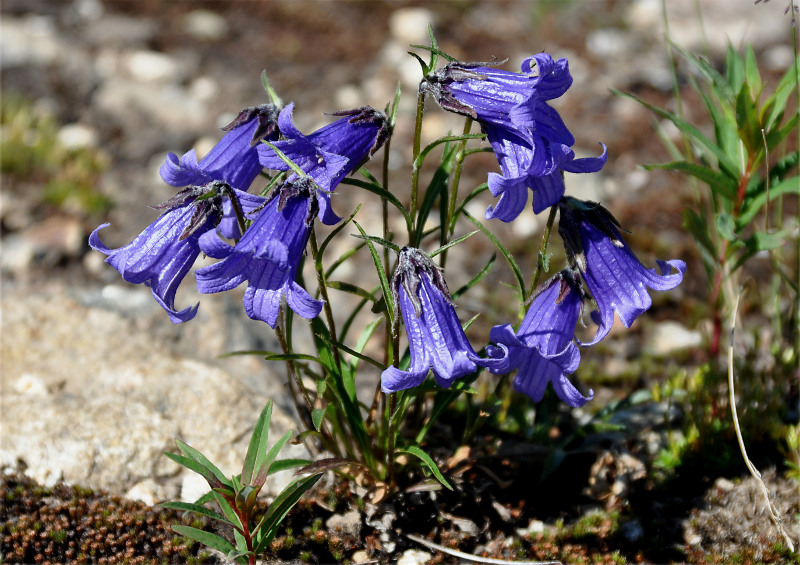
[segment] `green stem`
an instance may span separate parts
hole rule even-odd
[[[455,213],[459,184],[465,158],[465,151],[467,140],[464,139],[459,142],[459,148],[456,157],[455,167],[451,189],[450,199],[448,205],[448,211],[445,223],[442,227],[442,238],[440,245],[444,246],[448,243],[455,229]],[[472,118],[467,118],[463,130],[463,135],[469,134],[473,122]],[[440,262],[440,267],[445,268],[449,248],[442,252]]]
[[[550,236],[557,212],[558,206],[554,205],[550,209],[548,220],[543,233],[539,251],[537,257],[537,265],[531,285],[525,297],[523,302],[527,302],[528,298],[532,295],[538,285],[541,275],[545,268],[546,254]]]
[[[328,330],[333,341],[338,342],[335,323],[327,291],[324,269],[319,258],[319,250],[314,227],[310,232],[310,243],[313,261],[314,261],[320,295],[324,302],[323,308],[328,326]],[[333,346],[332,350],[336,365],[340,371],[342,367],[338,347]]]
[[[410,212],[412,219],[412,228],[409,234],[409,239],[411,247],[417,247],[419,243],[416,239],[415,234],[417,233],[416,224],[418,220],[417,213],[417,208],[419,185],[419,176],[420,170],[417,161],[421,151],[421,133],[424,108],[425,94],[421,89],[418,94],[413,144],[412,161],[411,194]]]

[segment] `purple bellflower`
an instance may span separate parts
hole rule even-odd
[[[231,290],[247,280],[248,286],[244,298],[245,311],[250,318],[264,321],[275,329],[284,295],[290,308],[301,317],[308,319],[317,317],[324,303],[314,299],[296,281],[297,271],[309,237],[314,218],[319,212],[316,194],[317,190],[310,176],[284,181],[263,203],[261,209],[253,213],[255,219],[235,246],[228,245],[213,232],[208,232],[200,241],[201,248],[208,255],[222,261],[196,270],[196,278],[199,291],[206,294]]]
[[[176,290],[200,253],[199,240],[204,233],[214,232],[215,225],[220,223],[226,205],[230,206],[231,197],[237,200],[248,201],[251,195],[236,191],[223,182],[213,181],[204,186],[192,186],[181,191],[169,201],[157,207],[166,211],[130,243],[118,249],[109,249],[100,240],[98,232],[110,224],[103,224],[93,231],[89,239],[90,247],[107,255],[106,263],[118,270],[126,282],[149,285],[156,301],[168,314],[172,322],[176,324],[190,320],[196,315],[197,305],[178,311],[174,305]]]
[[[453,302],[440,268],[434,264],[428,256],[418,249],[406,247],[401,250],[397,267],[391,283],[395,306],[402,316],[408,337],[410,353],[410,366],[407,371],[392,366],[383,371],[381,378],[382,390],[387,393],[415,387],[423,382],[432,368],[437,384],[448,389],[455,380],[476,371],[478,366],[499,365],[504,359],[483,359],[478,356],[468,341],[455,311]]]
[[[489,173],[488,184],[493,195],[500,198],[486,213],[486,219],[497,218],[506,222],[514,220],[522,211],[528,199],[528,188],[533,192],[533,209],[536,214],[557,203],[564,193],[563,171],[581,173],[600,171],[606,161],[605,147],[601,157],[576,159],[571,149],[576,141],[558,113],[546,103],[564,94],[572,83],[567,60],[563,58],[555,61],[544,52],[524,60],[521,66],[522,74],[488,67],[497,63],[452,63],[428,75],[420,87],[431,93],[444,109],[471,117],[480,123],[498,159],[502,174]],[[538,72],[533,74],[534,66]]]
[[[585,398],[566,376],[576,370],[580,362],[580,352],[573,341],[575,328],[581,313],[584,294],[572,271],[565,270],[543,285],[532,301],[519,329],[516,334],[510,324],[495,326],[490,333],[490,340],[504,347],[507,351],[495,346],[487,346],[487,354],[491,357],[504,358],[502,364],[488,368],[493,373],[502,374],[519,369],[514,381],[514,389],[525,394],[537,402],[542,400],[548,383],[552,383],[553,388],[559,398],[572,407],[580,407],[593,398],[593,390]]]
[[[659,291],[669,290],[681,283],[686,269],[686,262],[679,260],[657,261],[660,272],[644,267],[621,237],[620,232],[621,226],[608,210],[594,202],[582,201],[567,197],[559,205],[560,216],[559,230],[570,260],[580,272],[598,309],[592,316],[599,326],[594,339],[581,345],[592,345],[605,338],[613,325],[615,311],[626,328],[630,327],[636,318],[653,304],[647,288]]]
[[[179,159],[171,152],[160,170],[163,180],[174,186],[188,186],[165,204],[155,207],[165,212],[129,244],[117,249],[109,249],[102,244],[97,232],[110,224],[100,225],[90,236],[89,243],[95,249],[109,256],[105,261],[118,270],[126,282],[149,285],[155,299],[168,314],[173,323],[181,323],[192,319],[196,315],[197,305],[178,311],[174,305],[175,295],[178,287],[200,253],[199,240],[205,233],[217,229],[226,237],[238,237],[240,233],[237,219],[261,204],[263,200],[244,192],[262,169],[254,145],[264,138],[277,139],[277,110],[272,104],[244,109],[233,122],[224,128],[227,132],[207,156],[198,162],[194,149]]]
[[[259,162],[257,148],[262,140],[275,141],[279,138],[278,110],[272,103],[243,109],[235,119],[222,130],[227,132],[211,151],[198,162],[195,151],[191,150],[179,158],[171,152],[159,171],[164,181],[174,186],[202,185],[214,180],[223,180],[236,189],[247,191],[254,180],[263,168]]]
[[[385,114],[367,106],[357,109],[338,112],[331,115],[344,117],[306,136],[295,127],[292,121],[293,104],[289,104],[281,112],[278,118],[279,128],[285,139],[275,142],[274,146],[313,179],[320,190],[316,192],[319,203],[319,218],[324,224],[332,225],[342,220],[331,210],[330,195],[342,179],[363,164],[380,148],[390,135],[389,121]],[[289,166],[268,145],[261,143],[257,148],[261,166],[275,170],[288,170]]]

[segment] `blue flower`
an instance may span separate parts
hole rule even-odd
[[[580,353],[573,340],[575,328],[582,309],[583,293],[572,272],[567,270],[556,276],[544,285],[533,300],[517,332],[508,324],[496,326],[490,331],[490,340],[503,347],[487,346],[487,354],[491,357],[504,358],[503,362],[489,369],[492,373],[502,374],[518,369],[514,382],[514,389],[527,395],[537,402],[543,398],[548,383],[552,383],[553,388],[559,398],[572,407],[582,406],[593,398],[593,391],[585,398],[568,379],[567,375],[573,373],[580,363]]]
[[[296,281],[297,271],[309,237],[314,218],[318,212],[318,202],[313,180],[308,176],[284,182],[265,200],[252,223],[235,246],[228,245],[211,231],[201,239],[200,246],[206,254],[222,261],[195,271],[199,292],[206,294],[230,290],[247,281],[248,285],[244,298],[245,311],[250,318],[264,321],[274,328],[277,322],[283,297],[295,313],[306,319],[317,317],[324,303],[315,300]]]
[[[626,328],[630,327],[634,320],[653,305],[647,288],[659,291],[669,290],[681,283],[686,269],[686,262],[679,260],[657,261],[660,274],[654,269],[646,269],[632,252],[620,234],[620,225],[610,212],[597,203],[580,201],[573,198],[564,198],[559,205],[560,216],[559,233],[564,241],[567,252],[572,262],[580,272],[598,308],[592,317],[598,324],[598,329],[593,341],[582,345],[592,345],[605,338],[613,325],[615,311]]]
[[[190,320],[196,315],[197,305],[178,311],[174,307],[176,290],[200,253],[199,241],[205,233],[219,231],[224,237],[237,238],[240,232],[235,210],[242,216],[262,203],[261,199],[253,201],[254,197],[239,189],[246,190],[262,169],[254,144],[264,138],[276,139],[278,134],[276,121],[277,109],[271,104],[243,110],[233,122],[224,128],[227,132],[212,150],[198,163],[194,150],[187,153],[180,159],[170,152],[160,171],[163,179],[172,186],[188,186],[165,204],[155,207],[165,212],[129,244],[117,249],[108,249],[100,240],[98,231],[110,224],[100,225],[90,236],[89,243],[96,250],[108,255],[106,262],[116,268],[127,282],[150,285],[154,297],[175,324]]]
[[[498,159],[502,174],[490,173],[488,183],[492,194],[500,200],[486,211],[486,219],[497,218],[510,223],[521,213],[528,199],[528,187],[533,193],[533,209],[536,214],[558,202],[565,192],[562,171],[580,173],[599,171],[606,163],[606,152],[596,158],[575,159],[571,147],[576,141],[558,113],[546,103],[564,94],[572,83],[566,59],[554,60],[545,52],[524,60],[521,69],[523,74],[487,67],[487,63],[452,63],[428,75],[421,87],[431,93],[444,109],[472,117],[480,123]],[[535,66],[538,74],[532,74]]]
[[[441,270],[421,250],[406,247],[402,249],[392,282],[394,300],[404,321],[410,349],[410,366],[407,371],[392,366],[383,371],[381,378],[382,390],[387,393],[415,387],[423,382],[431,369],[438,384],[448,389],[455,380],[476,371],[478,366],[499,365],[503,359],[482,359],[477,355],[468,341],[454,309],[454,305]]]
[[[257,147],[262,140],[274,141],[278,139],[279,131],[277,120],[278,110],[272,103],[243,109],[231,123],[222,130],[228,132],[203,159],[198,162],[195,151],[191,150],[179,158],[170,152],[160,170],[163,180],[169,184],[178,187],[193,185],[202,185],[215,180],[223,180],[236,189],[247,191],[263,168],[258,159]]]
[[[232,189],[224,183],[213,182],[203,187],[192,187],[182,190],[170,201],[159,207],[166,211],[130,243],[118,249],[108,249],[99,238],[99,231],[110,224],[103,224],[93,231],[89,239],[90,247],[107,255],[106,262],[119,271],[125,281],[135,284],[145,284],[150,287],[155,300],[168,314],[174,324],[190,320],[196,315],[197,305],[178,311],[174,305],[176,290],[200,253],[199,239],[206,232],[214,232],[214,226],[220,222],[225,204],[229,205],[230,198],[240,196],[245,200],[248,195]]]
[[[319,204],[319,219],[330,226],[341,220],[332,210],[330,204],[330,194],[345,177],[364,163],[382,146],[390,134],[388,118],[381,112],[369,107],[333,113],[342,118],[306,136],[295,127],[292,121],[293,104],[289,104],[281,112],[278,118],[280,130],[285,139],[275,142],[274,146],[312,178],[320,189],[317,193]],[[266,144],[259,144],[257,148],[261,166],[275,170],[288,170],[289,166]]]

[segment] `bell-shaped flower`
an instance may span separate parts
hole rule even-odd
[[[486,211],[486,219],[496,218],[509,223],[521,213],[528,199],[528,188],[533,192],[533,209],[535,214],[557,203],[564,193],[563,172],[596,172],[605,165],[606,155],[595,158],[575,159],[570,148],[576,141],[558,113],[546,103],[564,94],[572,83],[566,59],[553,60],[547,53],[541,53],[525,60],[521,65],[522,74],[488,67],[486,63],[452,63],[426,76],[420,87],[433,95],[444,109],[471,117],[480,123],[495,153],[501,168],[501,174],[490,173],[488,183],[492,194],[500,200]]]
[[[582,310],[583,292],[571,271],[566,270],[547,282],[535,296],[517,332],[508,324],[496,326],[490,332],[491,341],[503,347],[487,346],[487,354],[491,357],[503,358],[503,362],[488,369],[493,373],[502,374],[518,369],[514,382],[514,389],[527,395],[537,402],[543,398],[548,383],[552,383],[553,388],[559,398],[572,407],[582,406],[593,398],[593,391],[585,398],[569,380],[567,375],[575,372],[580,362],[580,353],[573,340],[576,325]]]
[[[592,316],[599,326],[594,339],[582,345],[593,345],[605,337],[613,326],[615,311],[626,328],[630,327],[634,320],[653,305],[648,289],[663,291],[675,288],[682,281],[686,266],[683,260],[657,261],[660,273],[643,266],[620,235],[621,226],[608,210],[596,203],[568,198],[564,198],[559,205],[559,233],[564,241],[566,250],[571,261],[580,272],[597,307]]]
[[[278,122],[283,139],[272,144],[284,155],[313,179],[320,189],[316,194],[319,201],[319,219],[330,226],[341,220],[331,209],[330,196],[342,179],[362,165],[380,148],[390,135],[389,121],[385,114],[369,107],[333,113],[342,118],[306,136],[295,127],[292,121],[293,104],[289,104],[279,113]],[[261,166],[275,170],[289,170],[289,165],[268,145],[261,143],[257,148]]]
[[[236,189],[247,191],[263,168],[259,162],[257,148],[262,140],[275,141],[279,138],[278,117],[278,108],[271,103],[243,109],[229,125],[223,128],[226,133],[210,152],[198,162],[195,150],[191,150],[179,158],[174,153],[169,153],[160,170],[163,180],[169,184],[178,187],[193,185],[202,185],[215,180],[223,180]]]
[[[254,220],[234,247],[221,240],[213,230],[201,237],[200,246],[207,255],[221,260],[215,264],[198,269],[195,274],[199,291],[206,294],[231,290],[246,281],[248,286],[244,296],[245,311],[250,318],[263,321],[275,328],[284,296],[290,308],[301,317],[308,319],[317,317],[324,303],[314,299],[296,281],[298,268],[309,237],[314,218],[318,212],[318,202],[313,180],[307,176],[283,182],[267,199],[263,199],[261,209],[251,213]]]
[[[381,378],[382,390],[387,393],[415,387],[421,384],[432,369],[437,384],[448,389],[455,380],[476,371],[479,366],[498,365],[505,361],[501,358],[493,359],[483,359],[478,356],[468,341],[455,311],[453,302],[440,268],[434,264],[428,256],[418,249],[406,247],[401,250],[398,263],[391,284],[395,304],[402,316],[409,342],[410,366],[406,371],[392,366],[383,371]]]
[[[204,186],[193,186],[181,191],[169,201],[157,207],[165,212],[126,246],[116,249],[108,249],[99,238],[99,231],[110,224],[103,224],[93,231],[89,239],[91,247],[107,255],[106,263],[116,268],[127,282],[149,286],[156,301],[168,314],[173,323],[181,323],[194,318],[198,305],[177,311],[174,304],[177,289],[200,253],[199,239],[206,232],[214,232],[214,226],[220,223],[225,205],[230,205],[231,198],[237,200],[236,205],[241,207],[240,200],[247,202],[246,209],[252,206],[251,195],[232,189],[225,183],[212,182]]]

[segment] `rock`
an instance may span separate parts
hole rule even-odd
[[[177,353],[183,347],[180,340],[164,339],[163,330],[176,331],[159,309],[128,312],[103,308],[106,299],[98,292],[92,300],[80,301],[56,285],[35,291],[6,282],[2,295],[3,327],[3,440],[0,450],[0,465],[15,466],[18,458],[26,462],[28,475],[49,486],[60,479],[131,496],[147,501],[181,498],[192,500],[208,486],[164,456],[163,451],[177,451],[174,439],[179,438],[198,449],[228,475],[240,472],[251,429],[265,401],[283,388],[270,373],[242,370],[243,365],[215,363],[214,340],[203,341],[197,328],[178,329],[193,336],[194,355]],[[296,425],[276,400],[270,432],[275,439]],[[233,372],[237,367],[242,375],[258,376],[252,380],[242,379]],[[219,333],[212,315],[211,333]],[[297,457],[287,451],[281,457]],[[268,482],[269,489],[281,486]]]
[[[355,552],[351,555],[352,562],[357,564],[361,563],[365,563],[371,560],[369,553],[365,550],[359,550]]]
[[[153,82],[157,81],[176,82],[182,78],[182,73],[178,62],[172,57],[166,54],[160,52],[140,50],[132,53],[127,57],[126,66],[133,79],[142,82]]]
[[[409,549],[404,552],[397,561],[397,565],[423,565],[429,562],[432,556],[430,553],[416,549]]]
[[[206,40],[215,40],[224,38],[228,34],[229,28],[226,20],[221,16],[210,10],[198,9],[186,14],[183,19],[183,26],[185,31],[197,39]]]
[[[690,330],[678,322],[672,321],[663,321],[653,326],[644,347],[645,351],[652,355],[666,356],[680,350],[699,347],[702,345],[703,337],[699,331],[694,330]]]
[[[60,130],[57,135],[59,143],[66,148],[71,150],[97,146],[99,138],[97,130],[85,124],[75,123],[64,125]]]
[[[325,524],[328,529],[341,531],[341,533],[352,538],[359,539],[362,525],[361,516],[360,512],[353,510],[343,514],[334,514],[327,520]]]
[[[69,216],[54,215],[20,232],[12,234],[6,237],[3,243],[3,252],[0,258],[0,266],[4,271],[25,274],[36,262],[52,264],[63,258],[74,258],[80,254],[85,244],[85,235],[82,225],[76,218]]]
[[[429,43],[428,29],[429,24],[433,25],[435,17],[432,12],[424,8],[402,8],[394,11],[389,18],[389,26],[390,32],[394,38],[403,43],[408,44],[425,44]]]

